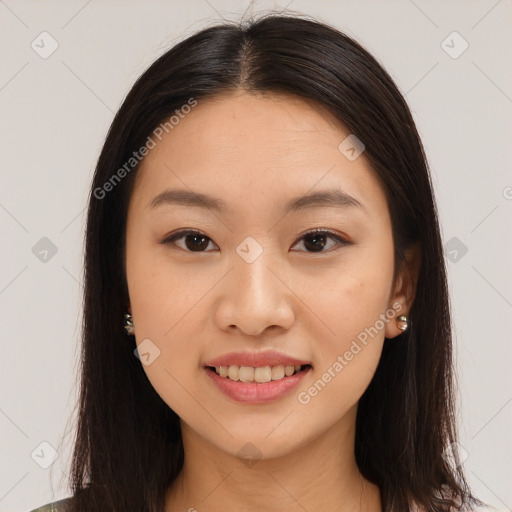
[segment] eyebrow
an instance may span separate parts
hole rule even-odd
[[[285,214],[312,208],[330,207],[337,208],[355,207],[365,210],[364,205],[357,199],[340,190],[334,189],[328,189],[319,191],[293,198],[285,203],[283,210]],[[195,207],[214,210],[222,213],[226,213],[230,211],[226,203],[222,200],[202,193],[185,190],[166,190],[153,198],[147,206],[151,210],[163,205],[178,205],[190,207]]]

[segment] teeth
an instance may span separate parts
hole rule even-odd
[[[215,367],[215,372],[222,377],[226,377],[234,381],[263,383],[281,379],[286,376],[290,376],[300,370],[301,365],[288,365],[286,366],[282,365],[258,367],[253,367],[230,365],[232,366],[223,366]]]

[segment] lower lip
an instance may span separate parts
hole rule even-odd
[[[216,371],[206,367],[204,369],[209,377],[218,388],[221,391],[230,398],[240,402],[251,404],[262,404],[279,399],[291,392],[302,380],[305,376],[313,367],[309,366],[303,370],[291,376],[278,380],[264,383],[233,381],[226,377],[219,376]]]

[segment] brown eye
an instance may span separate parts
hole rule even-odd
[[[204,250],[208,247],[208,246],[211,239],[204,234],[198,231],[187,230],[179,232],[166,239],[161,242],[163,245],[172,243],[177,245],[184,250],[190,252],[208,252]],[[177,241],[183,239],[184,241],[184,246],[176,244]]]
[[[347,245],[350,243],[336,233],[326,230],[318,229],[309,232],[302,236],[298,241],[304,240],[304,246],[307,250],[306,252],[320,253],[321,252],[329,252],[334,247]],[[329,246],[329,240],[334,244]],[[327,246],[327,250],[323,249]]]
[[[320,253],[329,252],[334,248],[351,244],[349,242],[334,232],[323,229],[316,229],[305,234],[299,239],[295,243],[302,241],[307,252],[312,253]],[[193,230],[184,230],[172,235],[161,242],[162,245],[173,244],[187,252],[211,252],[206,250],[211,242],[213,244],[212,240],[202,232]],[[183,242],[178,245],[178,241]]]

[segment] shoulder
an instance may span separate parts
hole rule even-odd
[[[67,506],[71,501],[73,497],[70,497],[49,503],[48,503],[28,512],[66,512]]]

